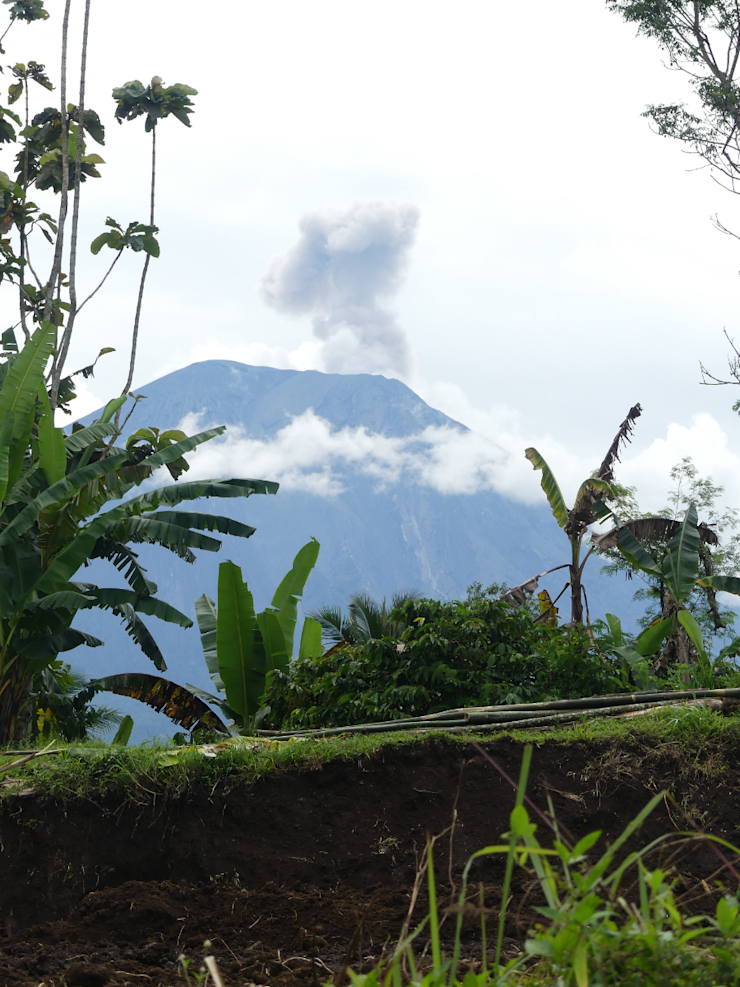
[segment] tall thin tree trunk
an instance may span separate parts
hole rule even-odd
[[[54,410],[57,406],[58,393],[62,372],[68,353],[77,312],[76,270],[80,198],[82,152],[84,137],[84,126],[83,121],[85,105],[86,65],[89,26],[89,19],[91,0],[86,0],[82,41],[80,80],[78,107],[78,126],[76,152],[72,226],[70,239],[69,284],[70,309],[66,328],[63,334],[52,376],[51,405]]]
[[[136,359],[139,327],[144,289],[151,256],[147,253],[141,278],[138,297],[132,339],[130,363],[127,380],[122,393],[128,394],[132,385]],[[152,163],[150,197],[150,212],[149,225],[154,226],[155,204],[156,152],[156,123],[152,128]]]
[[[19,226],[20,242],[20,251],[21,261],[19,279],[19,293],[20,315],[22,328],[26,341],[31,337],[27,325],[26,314],[25,273],[24,269],[27,252],[27,245],[25,227],[25,220]],[[25,104],[25,129],[23,168],[23,188],[25,196],[28,189],[28,167],[29,137],[28,133],[29,121],[29,94],[28,77],[26,77],[24,86]]]
[[[51,315],[55,288],[61,269],[65,227],[68,204],[69,175],[68,158],[68,120],[66,86],[69,17],[71,0],[66,0],[62,31],[62,44],[60,90],[62,177],[61,198],[56,242],[51,272],[46,288],[43,319],[49,322]]]

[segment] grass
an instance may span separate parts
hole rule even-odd
[[[441,740],[464,747],[474,740],[488,744],[506,740],[537,745],[592,745],[595,768],[619,748],[630,748],[633,757],[652,756],[661,751],[677,759],[677,769],[703,773],[706,777],[723,773],[729,763],[736,763],[740,737],[740,718],[725,717],[702,707],[678,707],[648,712],[628,719],[610,717],[586,720],[566,728],[477,734],[451,734],[444,731],[335,736],[319,739],[271,742],[245,739],[202,747],[176,747],[168,743],[121,747],[93,741],[80,745],[59,745],[59,753],[30,762],[0,776],[0,800],[14,797],[20,789],[31,789],[53,800],[97,799],[109,794],[143,804],[163,794],[178,796],[190,790],[251,783],[272,773],[314,768],[336,759],[361,761],[387,749],[408,748]],[[3,755],[0,765],[14,759]]]

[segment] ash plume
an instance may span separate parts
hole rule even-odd
[[[299,222],[300,238],[290,251],[275,259],[262,281],[261,290],[263,300],[278,311],[294,316],[311,315],[314,335],[322,342],[321,355],[324,371],[345,373],[382,372],[404,375],[409,371],[410,357],[406,335],[386,305],[399,288],[406,270],[419,219],[418,209],[411,205],[387,203],[357,204],[346,212],[319,212],[305,215]]]

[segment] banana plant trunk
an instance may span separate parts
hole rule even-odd
[[[29,685],[27,676],[20,676],[17,664],[0,679],[0,743],[0,748],[12,742],[19,742],[23,740],[29,726],[29,719],[28,712],[22,709],[24,694],[28,691]]]
[[[574,625],[583,623],[582,586],[581,581],[581,570],[579,565],[569,565],[571,589],[571,621]]]
[[[676,619],[679,608],[670,594],[664,590],[663,598],[662,619],[673,618],[677,629],[666,638],[661,654],[653,667],[654,671],[666,671],[672,666],[678,664],[688,666],[691,660],[690,641],[686,630]],[[686,684],[689,680],[688,672],[684,672],[681,677]]]
[[[582,536],[571,537],[572,559],[569,569],[571,592],[571,622],[574,626],[583,624],[582,583],[581,579],[585,560],[581,563],[580,557],[581,543]]]

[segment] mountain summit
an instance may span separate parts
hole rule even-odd
[[[463,430],[464,426],[429,406],[401,381],[377,375],[361,374],[346,375],[251,366],[228,360],[211,360],[190,365],[147,384],[140,391],[147,396],[131,422],[145,420],[163,428],[172,427],[189,415],[197,414],[211,422],[243,426],[252,438],[263,439],[272,436],[310,408],[336,430],[363,427],[372,433],[401,437],[418,433],[429,427],[451,426]]]

